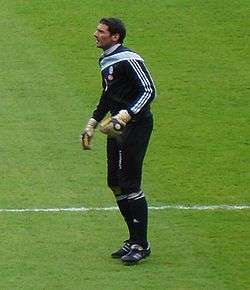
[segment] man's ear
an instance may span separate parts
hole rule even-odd
[[[113,35],[112,36],[113,41],[118,42],[120,37],[121,36],[117,33]]]

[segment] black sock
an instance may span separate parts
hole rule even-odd
[[[125,199],[119,200],[117,202],[119,209],[121,213],[124,218],[128,228],[129,234],[130,235],[129,240],[134,241],[135,239],[135,228],[133,220],[133,216],[132,216],[129,203],[126,197]]]
[[[138,199],[128,199],[130,207],[130,209],[133,215],[133,221],[136,238],[136,242],[144,248],[147,248],[148,244],[147,240],[147,236],[148,216],[148,207],[147,202],[142,192],[142,196]]]

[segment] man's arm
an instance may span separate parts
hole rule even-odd
[[[90,150],[91,148],[91,144],[93,136],[94,136],[95,130],[98,124],[104,117],[109,110],[109,107],[106,94],[105,95],[105,90],[104,88],[98,104],[95,110],[93,111],[92,116],[87,123],[87,124],[81,135],[81,136],[80,140],[84,150]]]
[[[92,118],[93,118],[98,122],[100,122],[105,116],[109,110],[109,105],[106,93],[105,94],[105,90],[103,90],[103,92],[101,96],[98,104],[92,114]]]
[[[99,100],[99,102],[92,114],[92,118],[93,118],[98,122],[100,122],[102,120],[109,110],[109,104],[108,99],[106,94],[107,86],[104,77],[102,77],[102,87],[103,89],[102,94]]]
[[[127,76],[130,80],[132,84],[136,89],[137,92],[135,98],[132,100],[127,109],[128,113],[133,117],[141,112],[151,103],[154,98],[156,94],[156,91],[153,80],[149,72],[144,63],[144,62],[132,59],[127,61],[126,62],[126,70]]]

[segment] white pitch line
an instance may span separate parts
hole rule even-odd
[[[151,210],[164,210],[168,209],[187,210],[200,210],[198,211],[207,210],[239,210],[250,209],[250,205],[189,205],[191,206],[185,205],[163,205],[161,206],[149,206],[150,211]],[[20,212],[78,212],[99,211],[113,211],[118,210],[118,207],[81,207],[77,208],[71,207],[73,208],[28,208],[12,209],[8,209],[0,208],[0,213],[7,212],[13,213]]]

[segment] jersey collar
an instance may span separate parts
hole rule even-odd
[[[119,43],[118,43],[114,45],[109,48],[102,53],[102,56],[106,56],[112,53],[120,46],[122,45]]]

